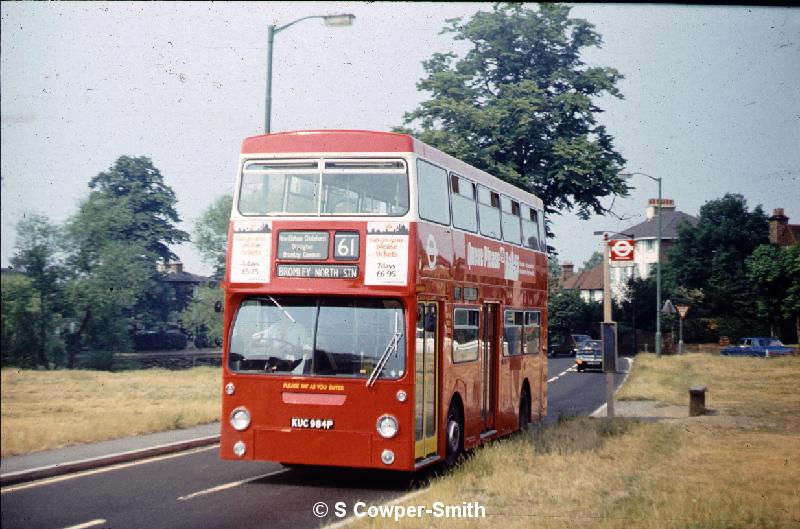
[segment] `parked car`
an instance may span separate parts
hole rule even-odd
[[[581,372],[587,369],[595,368],[602,371],[603,367],[603,346],[601,340],[594,340],[588,339],[581,342],[578,347],[576,357],[577,370]]]
[[[731,345],[721,348],[720,355],[737,356],[771,357],[792,355],[795,351],[792,348],[785,346],[778,340],[774,338],[762,337],[746,337],[741,339],[739,345]]]
[[[548,351],[549,357],[561,355],[571,356],[576,354],[579,346],[583,341],[591,339],[589,335],[581,334],[572,334],[566,339],[561,335],[552,335],[550,341]]]

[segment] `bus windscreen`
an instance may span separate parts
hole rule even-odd
[[[369,377],[388,347],[390,353],[380,374],[381,378],[395,379],[402,377],[405,371],[405,337],[404,312],[399,301],[390,299],[356,298],[286,297],[248,298],[241,303],[234,322],[230,342],[229,367],[232,371],[250,373],[361,377]],[[401,337],[398,342],[394,336],[399,333]]]

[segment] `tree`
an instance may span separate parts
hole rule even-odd
[[[781,319],[789,319],[794,322],[796,334],[800,338],[800,244],[795,244],[787,248],[765,245],[758,246],[755,250],[745,261],[747,276],[751,283],[759,314],[768,319],[773,337],[777,335],[777,329]]]
[[[585,302],[580,296],[579,291],[558,289],[551,292],[548,301],[548,333],[552,336],[561,336],[565,338],[572,334],[587,334],[595,336],[599,333],[599,322],[603,320],[602,304],[595,302]]]
[[[216,312],[216,306],[223,301],[223,291],[217,287],[202,286],[198,288],[190,304],[181,314],[182,325],[189,333],[196,347],[221,347],[223,337],[222,314]]]
[[[73,251],[69,260],[74,274],[67,294],[79,323],[79,333],[92,349],[108,353],[95,359],[96,368],[110,365],[110,352],[130,347],[129,331],[137,325],[146,326],[165,319],[168,308],[162,293],[163,284],[156,269],[156,261],[176,258],[168,246],[188,240],[188,234],[174,226],[180,219],[175,208],[175,194],[148,158],[121,156],[108,171],[100,173],[91,180],[89,197],[81,203],[78,213],[68,220],[66,229]]]
[[[588,260],[583,263],[583,270],[589,270],[597,266],[602,265],[603,259],[603,255],[600,251],[595,251],[589,258]]]
[[[599,199],[608,196],[626,196],[629,189],[619,175],[625,160],[613,147],[613,139],[595,117],[601,110],[594,101],[603,94],[623,98],[615,84],[623,77],[613,68],[585,66],[580,57],[582,48],[602,45],[602,39],[588,21],[569,18],[570,7],[557,4],[540,4],[537,11],[520,4],[496,4],[490,12],[478,12],[468,22],[453,18],[442,32],[454,34],[454,38],[472,43],[470,51],[461,60],[451,53],[437,53],[423,64],[427,76],[418,83],[418,90],[431,92],[431,98],[403,117],[405,125],[418,125],[420,129],[396,128],[402,132],[411,133],[423,141],[540,197],[549,213],[576,209],[581,218],[608,212]]]
[[[685,223],[678,227],[678,239],[669,252],[669,263],[664,272],[665,289],[675,291],[680,287],[702,293],[702,301],[698,305],[696,315],[717,320],[720,335],[739,336],[744,332],[761,332],[766,323],[759,316],[746,273],[745,259],[760,245],[768,243],[768,228],[767,219],[761,207],[757,205],[751,213],[743,196],[738,194],[727,194],[721,198],[707,202],[701,208],[697,226]]]
[[[33,214],[25,217],[17,224],[17,245],[16,252],[9,261],[18,272],[24,273],[29,282],[31,292],[26,292],[20,288],[15,289],[22,297],[20,306],[11,312],[24,318],[8,323],[18,328],[18,332],[30,333],[33,339],[26,342],[26,350],[17,352],[19,357],[35,356],[34,365],[49,367],[51,361],[57,361],[62,348],[59,340],[53,336],[58,332],[59,313],[62,308],[60,302],[64,271],[61,261],[61,235],[59,227],[55,225],[45,215]],[[28,306],[28,311],[19,312],[21,306]],[[32,296],[28,302],[23,301],[27,296]]]
[[[220,197],[202,213],[195,227],[194,236],[194,244],[202,256],[204,262],[214,267],[214,278],[218,280],[224,276],[226,259],[228,228],[232,205],[232,195],[225,195]]]
[[[1,325],[0,340],[0,365],[33,368],[42,364],[39,354],[41,349],[37,333],[30,332],[29,322],[34,321],[39,317],[40,309],[35,288],[31,279],[21,274],[10,273],[2,275],[0,293],[0,321]]]

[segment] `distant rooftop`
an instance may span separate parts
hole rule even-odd
[[[658,239],[658,199],[650,199],[648,202],[648,207],[646,212],[647,220],[633,226],[623,229],[619,233],[609,236],[613,239],[623,239],[632,236],[633,239]],[[694,226],[699,221],[696,217],[680,211],[676,211],[674,200],[670,199],[662,199],[661,204],[662,230],[662,239],[678,239],[678,226],[685,222]]]

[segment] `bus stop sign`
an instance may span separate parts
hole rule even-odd
[[[634,240],[622,239],[619,240],[614,240],[610,241],[610,257],[612,261],[634,261]]]

